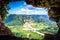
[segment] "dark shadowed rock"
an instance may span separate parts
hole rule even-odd
[[[30,40],[27,38],[22,38],[13,36],[5,35],[0,35],[0,40]]]
[[[4,26],[4,25],[1,21],[0,23],[0,35],[11,35],[12,36],[13,35],[11,31],[8,27]]]
[[[32,0],[24,0],[28,3],[26,4],[31,4],[37,6],[35,5],[39,6],[46,7],[51,9],[51,7],[57,7],[57,8],[56,10],[55,8],[53,9],[54,13],[50,15],[53,15],[51,16],[52,18],[52,19],[56,20],[57,24],[58,24],[58,28],[60,28],[60,25],[59,27],[60,24],[57,23],[59,23],[60,15],[60,9],[58,9],[58,7],[60,8],[60,0],[37,0],[39,1],[35,0],[30,1]],[[56,35],[54,35],[54,36],[49,34],[45,34],[44,39],[45,40],[60,40],[60,29],[59,29]],[[1,24],[3,23],[0,23],[0,25],[1,29],[0,27],[1,33],[0,34],[6,34],[11,35],[11,31],[6,27],[2,25]],[[0,4],[1,3],[4,5],[4,4],[8,4],[9,2],[10,1],[10,2],[15,0],[11,0],[7,1],[9,0],[5,1],[7,0],[1,0]],[[0,5],[1,7],[2,8],[3,8],[2,5]],[[56,11],[58,10],[59,12]],[[54,15],[55,13],[56,15]],[[53,37],[55,36],[55,38]],[[0,9],[0,11],[1,11],[1,10]],[[58,14],[59,15],[57,15],[57,14]],[[54,18],[55,17],[57,18]],[[3,38],[2,37],[2,39],[3,39]]]

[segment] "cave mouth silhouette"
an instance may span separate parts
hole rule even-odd
[[[53,22],[53,21],[52,20],[52,22]]]
[[[46,40],[50,39],[48,40],[52,39],[50,40],[56,40],[54,39],[59,40],[60,33],[59,35],[60,31],[59,33],[60,30],[59,30],[56,35],[48,35],[50,34],[45,35],[45,38]],[[60,17],[58,15],[56,18],[56,21],[58,24],[57,24],[59,28],[59,24],[60,23],[59,19]],[[55,8],[57,7],[53,8],[55,7],[51,8],[52,9],[57,9],[55,10],[59,9],[60,11],[60,8]],[[57,18],[58,18],[58,19],[57,20]],[[50,36],[50,37],[49,38],[49,36]],[[55,36],[55,37],[54,38],[54,36]]]

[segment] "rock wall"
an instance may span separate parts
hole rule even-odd
[[[52,10],[52,12],[48,10],[49,11],[49,17],[50,17],[50,19],[55,20],[57,24],[59,29],[57,33],[58,33],[52,36],[52,35],[49,34],[45,34],[45,36],[44,36],[44,40],[60,40],[60,21],[59,20],[60,20],[60,0],[38,0],[38,1],[37,0],[25,0],[27,2],[27,4],[31,4],[35,6],[39,6],[40,7],[41,6],[41,7],[47,7],[47,8],[50,8],[50,10]],[[0,34],[7,34],[7,35],[12,35],[11,31],[8,28],[4,26],[4,24],[2,22],[0,22]],[[2,2],[3,4],[6,4],[4,2],[6,2],[8,5],[9,1],[12,1],[12,0],[9,0],[9,1],[8,0],[7,1],[4,0],[3,1],[1,0],[0,3]],[[0,5],[0,6],[3,6],[3,5]],[[51,14],[51,13],[53,13]],[[14,0],[13,0],[14,1]],[[1,11],[1,10],[0,10]]]
[[[13,35],[10,29],[3,24],[4,23],[0,22],[0,35],[11,35],[12,36]]]

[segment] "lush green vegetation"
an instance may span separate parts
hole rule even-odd
[[[27,35],[28,34],[30,33],[29,39],[33,39],[31,38],[41,40],[43,39],[43,36],[35,33],[31,31],[27,30],[21,30],[16,27],[12,26],[9,26],[9,27],[13,33],[16,37],[28,38]]]
[[[56,34],[58,30],[58,28],[55,22],[53,22],[50,24],[51,23],[48,24],[43,22],[39,23],[34,22],[36,23],[30,23],[32,26],[33,27],[39,30],[36,30],[42,33],[47,33],[52,34]]]
[[[7,23],[7,25],[15,36],[18,37],[27,38],[32,39],[33,38],[34,39],[43,40],[43,37],[45,37],[35,32],[32,32],[35,30],[23,30],[23,26],[27,21],[29,25],[31,25],[32,28],[36,29],[37,32],[44,34],[45,33],[49,34],[53,34],[53,35],[57,33],[58,29],[57,24],[56,26],[56,22],[50,21],[47,16],[48,15],[19,15],[11,14],[13,15],[9,15],[5,23],[6,25]],[[28,34],[29,34],[29,35],[28,36]]]
[[[22,25],[23,26],[18,25],[14,26],[8,26],[16,37],[18,37],[27,38],[27,34],[30,34],[29,39],[35,38],[33,39],[43,40],[43,36],[33,32],[34,31],[28,30],[24,30],[20,29],[24,26]],[[44,23],[40,22],[42,23],[33,22],[29,22],[29,23],[32,27],[37,29],[38,32],[43,33],[56,34],[58,30],[58,29],[57,25],[52,25],[54,23],[56,22],[54,22],[52,23],[50,27],[48,24]]]

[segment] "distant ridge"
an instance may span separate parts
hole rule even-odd
[[[50,19],[48,19],[48,15],[21,15],[23,14],[18,15],[14,14],[10,14],[5,21],[4,24],[8,24],[7,25],[13,21],[17,23],[18,22],[24,23],[23,22],[25,21],[23,20],[28,20],[32,21],[33,20],[35,22],[46,22]]]

